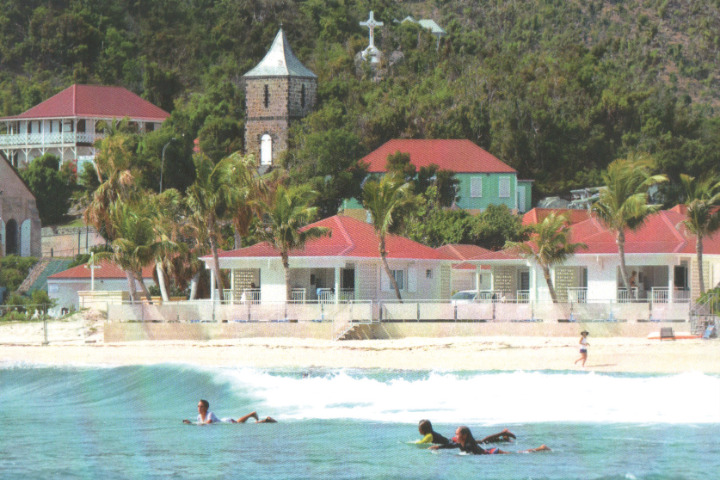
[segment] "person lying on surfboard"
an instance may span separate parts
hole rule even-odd
[[[254,423],[276,423],[276,420],[269,416],[262,419],[260,419],[255,411],[241,417],[236,420],[232,418],[218,418],[214,413],[209,411],[209,403],[207,400],[201,399],[198,404],[198,411],[197,424],[226,423],[245,423],[248,419],[253,418],[257,421]],[[187,419],[183,419],[183,423],[188,424],[194,423]]]
[[[502,451],[498,447],[487,449],[482,448],[474,438],[469,428],[465,426],[461,426],[457,428],[456,433],[457,442],[452,442],[445,445],[433,445],[429,448],[434,450],[441,449],[450,449],[457,448],[461,451],[467,453],[479,455],[502,454],[508,454],[513,452]],[[533,449],[524,450],[516,453],[530,453],[542,451],[551,451],[545,444]]]
[[[450,440],[436,432],[434,430],[430,421],[426,419],[424,419],[419,422],[418,429],[423,438],[414,443],[421,444],[437,444],[444,445],[450,443]],[[505,429],[500,432],[488,436],[479,441],[480,444],[493,443],[510,442],[517,437],[507,429]],[[451,440],[456,443],[456,437]]]

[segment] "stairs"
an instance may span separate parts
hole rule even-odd
[[[47,278],[51,275],[66,270],[72,262],[72,259],[61,259],[48,257],[44,257],[37,262],[30,271],[28,275],[18,289],[18,292],[22,294],[30,294],[36,290],[47,290]]]
[[[391,337],[381,324],[377,323],[372,324],[368,323],[356,323],[352,324],[348,324],[344,330],[335,339],[339,341],[346,340],[361,340],[384,339],[392,338]]]

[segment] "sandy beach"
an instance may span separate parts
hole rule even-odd
[[[391,340],[364,340],[340,341],[288,338],[250,338],[210,341],[148,341],[117,343],[103,343],[103,318],[84,317],[69,321],[48,321],[48,344],[44,345],[43,322],[20,322],[0,324],[0,364],[76,365],[104,365],[111,366],[171,363],[181,363],[194,365],[275,368],[373,368],[418,370],[582,370],[573,364],[578,355],[578,339],[569,337],[538,337],[502,336],[435,338],[410,338]],[[688,340],[662,341],[639,338],[609,338],[590,338],[589,356],[585,369],[600,372],[674,373],[683,372],[720,373],[720,341],[695,339]]]

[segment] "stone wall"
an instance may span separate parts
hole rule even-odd
[[[106,244],[105,240],[93,227],[64,227],[60,228],[54,227],[46,227],[42,229],[42,257],[69,257],[74,256],[80,253],[89,253],[92,247]]]
[[[24,254],[31,256],[40,256],[41,250],[41,225],[35,199],[33,195],[11,166],[4,158],[0,158],[0,255],[6,255],[10,232],[7,228],[10,223],[14,229],[14,237],[11,244],[16,246],[16,254]],[[29,239],[25,238],[29,229]]]
[[[272,161],[274,165],[280,154],[286,150],[288,145],[288,130],[291,121],[304,117],[314,109],[317,93],[317,83],[315,79],[304,78],[270,77],[254,77],[245,80],[246,106],[247,117],[245,129],[245,149],[247,154],[253,154],[260,161],[261,139],[263,135],[268,134],[272,137]],[[267,107],[266,103],[266,86],[267,88]]]

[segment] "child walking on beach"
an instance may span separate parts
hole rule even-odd
[[[584,367],[587,359],[587,347],[590,345],[587,341],[588,331],[581,331],[581,338],[579,342],[580,346],[580,356],[575,362],[576,365],[580,361],[582,361],[582,367]]]

